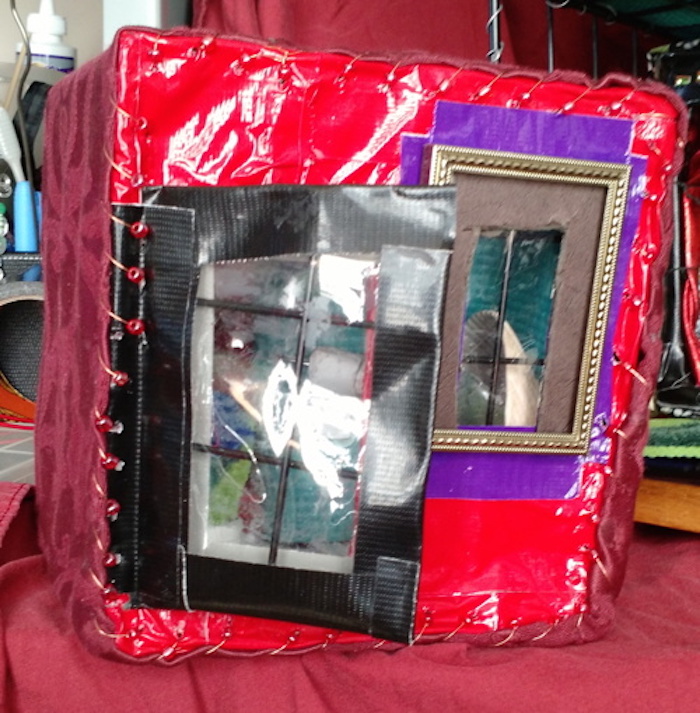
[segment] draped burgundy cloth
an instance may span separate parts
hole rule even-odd
[[[464,711],[555,713],[573,711],[592,712],[687,713],[696,709],[700,694],[700,536],[648,527],[638,527],[632,543],[626,581],[617,604],[616,626],[602,641],[563,648],[520,648],[470,649],[454,643],[406,648],[391,653],[380,650],[354,654],[333,650],[298,655],[235,659],[199,656],[172,667],[127,665],[95,657],[80,644],[55,595],[43,554],[38,554],[33,519],[33,503],[24,487],[0,482],[0,561],[12,557],[0,566],[0,710],[4,713],[174,713],[230,713],[236,711],[331,713],[362,710],[370,713]]]
[[[420,51],[441,55],[483,60],[489,52],[489,4],[487,0],[460,2],[453,0],[437,0],[427,3],[416,0],[393,0],[382,2],[368,2],[364,0],[194,0],[193,26],[227,34],[238,34],[291,43],[296,46],[313,49],[342,49],[354,52],[375,52]],[[630,28],[564,8],[552,11],[554,68],[583,71],[592,75],[596,65],[600,76],[609,72],[635,73],[635,66],[643,73],[645,67],[645,51],[662,43],[662,39],[640,33],[635,36]],[[499,16],[500,38],[503,44],[501,59],[505,63],[544,69],[548,67],[547,8],[545,0],[507,0]]]

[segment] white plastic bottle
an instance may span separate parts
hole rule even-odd
[[[70,72],[75,68],[76,54],[76,49],[63,41],[66,33],[66,22],[64,17],[55,13],[53,0],[41,0],[39,12],[29,14],[27,20],[27,31],[28,31],[33,64],[39,66],[64,72]]]

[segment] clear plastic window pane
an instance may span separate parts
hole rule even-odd
[[[554,298],[555,277],[563,233],[559,230],[496,230],[482,233],[478,239],[469,276],[462,337],[457,400],[458,422],[460,426],[500,426],[536,430],[538,407],[546,360],[547,342]]]
[[[358,498],[371,395],[373,327],[378,268],[377,258],[326,255],[285,257],[207,265],[201,271],[193,332],[192,379],[193,422],[189,546],[192,553],[240,561],[326,571],[352,572]]]

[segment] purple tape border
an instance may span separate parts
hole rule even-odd
[[[639,216],[647,160],[630,154],[634,123],[629,120],[534,111],[449,102],[437,102],[433,130],[429,136],[409,135],[402,136],[402,183],[412,185],[420,183],[424,145],[431,143],[559,157],[630,164],[631,178],[621,240],[596,402],[596,416],[589,453],[586,457],[563,455],[464,453],[436,452],[432,454],[425,497],[494,500],[517,499],[563,499],[575,497],[578,492],[583,461],[607,461],[609,442],[597,425],[605,420],[610,411],[612,368],[612,342],[626,270]]]

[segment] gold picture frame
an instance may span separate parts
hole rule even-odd
[[[581,454],[588,451],[592,427],[620,242],[627,201],[631,168],[626,164],[553,157],[440,145],[431,145],[428,167],[430,183],[435,185],[466,184],[458,193],[458,215],[466,212],[466,219],[458,218],[457,234],[482,226],[515,227],[527,210],[517,205],[528,206],[534,188],[541,197],[533,208],[535,214],[524,220],[541,225],[569,222],[564,229],[581,233],[568,239],[584,246],[590,257],[588,275],[576,276],[586,280],[580,340],[573,348],[580,349],[578,377],[571,373],[573,404],[569,425],[561,433],[553,429],[526,431],[498,427],[472,428],[444,427],[437,420],[433,440],[433,451],[523,452],[528,453]],[[596,197],[599,207],[596,225],[579,217],[579,208],[588,203],[590,196]],[[558,290],[580,287],[570,280],[577,266],[564,264],[560,274],[569,276],[569,283],[557,285]],[[568,315],[562,313],[558,319],[563,325]],[[563,203],[570,204],[564,211],[557,213]],[[500,191],[500,204],[492,196]],[[455,374],[445,367],[449,379]],[[459,209],[460,200],[465,203],[464,210]],[[542,383],[547,382],[547,368]],[[554,385],[553,398],[558,397]]]

